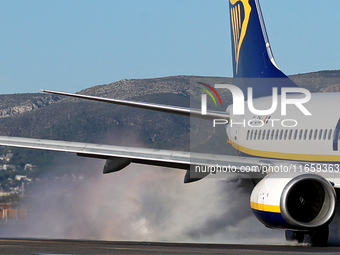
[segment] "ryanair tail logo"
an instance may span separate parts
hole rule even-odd
[[[240,51],[247,29],[249,22],[250,15],[251,11],[251,7],[249,3],[249,0],[230,0],[230,2],[232,6],[230,9],[230,13],[232,29],[234,44],[234,52],[236,68],[236,73],[238,72],[238,68]]]

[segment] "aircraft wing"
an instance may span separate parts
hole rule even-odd
[[[258,166],[258,169],[263,165],[268,163],[258,158],[244,157],[235,156],[197,153],[177,151],[141,148],[87,143],[73,142],[55,140],[39,139],[16,137],[0,136],[0,145],[27,148],[66,152],[71,153],[75,153],[79,156],[106,159],[108,164],[110,160],[114,161],[125,160],[123,166],[118,169],[111,171],[104,169],[104,173],[114,172],[120,170],[131,163],[136,163],[168,167],[189,170],[191,166],[223,166],[231,168],[232,167],[236,172],[240,172],[241,167],[249,167],[249,168]],[[264,176],[259,176],[260,170],[245,174],[247,174],[254,178],[261,178]]]
[[[173,106],[158,104],[142,102],[132,101],[126,100],[114,99],[99,97],[87,95],[75,94],[71,93],[54,91],[48,90],[40,90],[43,92],[59,95],[72,97],[85,99],[90,100],[121,105],[128,106],[145,109],[180,115],[189,117],[193,117],[207,120],[220,119],[225,119],[229,120],[229,116],[226,112],[218,111],[209,111],[204,115],[202,115],[201,110],[182,107],[177,106]]]
[[[247,175],[253,179],[261,179],[271,172],[271,167],[279,166],[277,167],[287,166],[294,174],[294,169],[300,169],[300,167],[311,163],[305,162],[301,162],[250,157],[244,157],[236,156],[190,152],[130,147],[100,144],[74,142],[55,140],[28,138],[4,136],[0,136],[0,145],[6,146],[47,150],[74,153],[80,156],[93,158],[106,159],[103,173],[109,173],[121,170],[131,163],[143,164],[173,168],[181,169],[187,171],[184,179],[185,183],[196,181],[201,179],[210,174],[219,174],[219,177],[227,177],[228,174],[233,173],[243,174]],[[335,188],[340,188],[340,177],[335,179],[334,173],[320,173],[323,177],[332,182]],[[197,168],[203,170],[210,169],[209,171],[201,172],[196,172]],[[216,169],[217,173],[212,171]]]

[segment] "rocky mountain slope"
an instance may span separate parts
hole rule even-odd
[[[31,94],[0,95],[0,135],[20,136],[85,142],[102,143],[131,146],[143,146],[155,148],[189,150],[190,146],[190,122],[188,118],[180,116],[109,104],[55,96],[42,93]],[[201,86],[198,82],[202,82],[210,84],[223,83],[232,83],[232,78],[214,77],[184,76],[163,77],[165,78],[123,80],[82,90],[78,93],[104,97],[124,99],[199,108],[201,91],[197,88]],[[340,71],[322,71],[311,73],[294,75],[290,77],[302,87],[308,88],[312,92],[336,91],[340,82]],[[206,143],[204,147],[209,152],[215,143],[220,143],[219,135],[206,134],[199,144],[191,144],[191,149]],[[220,91],[221,97],[227,99],[223,107],[210,106],[217,110],[224,110],[226,105],[232,103],[230,94],[226,91]],[[39,157],[43,158],[40,152],[32,151],[30,157],[34,164],[39,164]],[[226,150],[220,153],[232,153],[231,148],[226,144]],[[220,133],[226,142],[225,130],[216,130]]]

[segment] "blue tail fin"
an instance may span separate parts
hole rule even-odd
[[[258,0],[230,0],[230,15],[231,33],[233,64],[233,76],[235,85],[240,86],[245,96],[247,93],[247,87],[253,87],[253,98],[272,95],[272,87],[277,87],[279,94],[282,87],[298,87],[295,83],[290,80],[277,66],[272,53],[261,12],[260,5]]]

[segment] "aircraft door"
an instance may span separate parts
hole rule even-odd
[[[333,138],[333,151],[338,151],[338,143],[339,139],[340,123],[340,119],[339,119],[335,129],[334,131]]]

